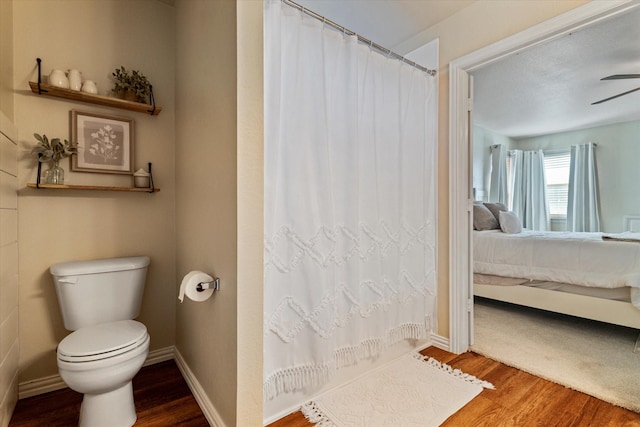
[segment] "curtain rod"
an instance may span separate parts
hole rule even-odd
[[[391,56],[432,76],[436,76],[436,70],[432,70],[422,66],[413,61],[412,61],[397,53],[390,50],[344,27],[290,0],[280,0],[284,3],[299,10],[303,13],[316,19],[350,36],[356,36],[359,41],[389,56]]]

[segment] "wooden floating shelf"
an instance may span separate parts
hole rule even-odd
[[[153,192],[158,192],[161,190],[158,188],[154,188],[152,192],[150,188],[121,187],[113,186],[103,186],[81,185],[70,185],[62,184],[64,185],[52,184],[45,184],[41,183],[38,187],[35,183],[28,183],[27,187],[31,188],[42,189],[71,190],[82,190],[105,191],[113,191],[136,192],[150,193]]]
[[[153,115],[158,115],[163,108],[156,106],[154,111],[153,105],[128,101],[122,99],[87,93],[58,87],[43,83],[40,84],[40,91],[37,82],[29,82],[32,92],[43,95],[95,104],[110,107],[117,108]]]

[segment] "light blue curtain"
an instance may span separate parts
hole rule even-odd
[[[549,230],[549,217],[546,193],[546,183],[544,171],[544,156],[542,150],[532,151],[512,150],[509,155],[511,159],[510,164],[511,171],[509,184],[511,197],[509,208],[521,219],[523,227],[532,230]]]
[[[506,167],[507,163],[507,150],[505,146],[500,144],[490,146],[491,173],[490,176],[489,201],[492,202],[502,203],[506,205],[507,201],[507,171]]]
[[[567,215],[567,231],[590,232],[596,232],[600,231],[598,186],[595,153],[595,144],[591,143],[571,146],[570,174],[569,181]]]

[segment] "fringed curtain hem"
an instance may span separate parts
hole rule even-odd
[[[263,386],[265,398],[271,399],[282,393],[288,393],[313,387],[326,383],[337,369],[355,364],[362,360],[373,359],[382,355],[385,350],[401,341],[409,339],[416,340],[428,339],[430,337],[431,317],[427,316],[424,324],[403,324],[389,330],[384,337],[368,339],[363,341],[356,346],[339,348],[334,352],[332,361],[323,365],[302,365],[277,371],[266,379]]]

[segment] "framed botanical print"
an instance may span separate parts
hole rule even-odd
[[[86,172],[122,174],[132,174],[134,165],[133,155],[134,151],[134,121],[130,119],[71,110],[71,141],[77,145],[77,153],[71,157],[71,171]]]

